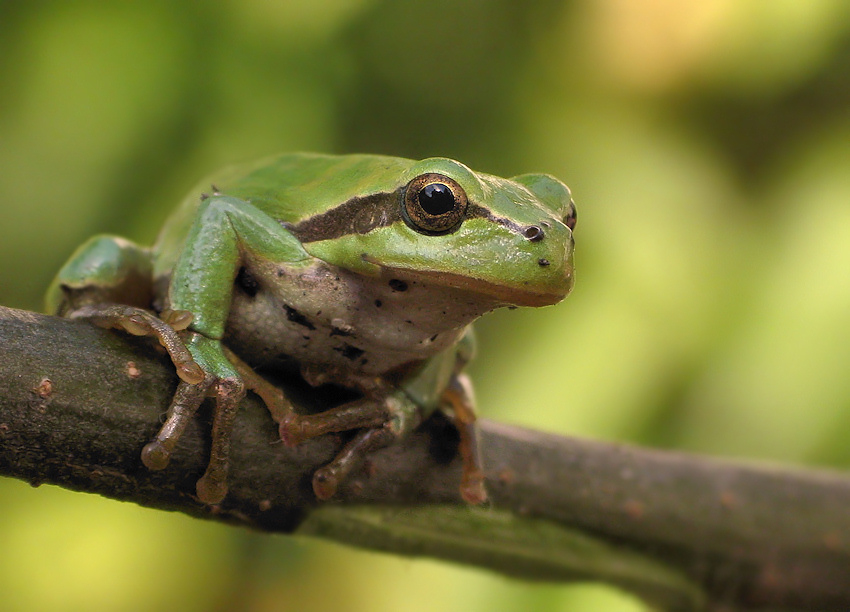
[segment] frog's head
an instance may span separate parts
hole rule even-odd
[[[556,303],[568,295],[574,283],[573,252],[576,211],[568,188],[555,178],[542,174],[527,174],[508,179],[477,173],[458,162],[443,158],[433,158],[413,163],[402,172],[396,166],[391,176],[377,176],[374,188],[339,205],[330,219],[329,212],[303,220],[293,228],[310,253],[328,262],[364,274],[399,273],[412,278],[481,295],[501,305],[540,306]]]

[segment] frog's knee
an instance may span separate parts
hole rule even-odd
[[[76,250],[59,272],[48,293],[47,308],[49,312],[63,313],[86,304],[113,302],[146,308],[150,308],[152,297],[152,266],[150,251],[120,237],[102,235],[93,237]]]

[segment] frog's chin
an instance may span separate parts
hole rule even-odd
[[[492,282],[484,279],[438,271],[416,271],[404,270],[409,276],[443,287],[456,289],[474,295],[480,296],[486,300],[492,300],[494,307],[501,306],[508,306],[539,307],[553,305],[563,300],[571,291],[573,284],[573,278],[571,272],[557,286],[544,288]]]

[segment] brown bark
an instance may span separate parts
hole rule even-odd
[[[308,533],[402,554],[426,554],[478,565],[532,580],[600,579],[620,584],[670,609],[707,608],[718,610],[850,610],[850,479],[845,474],[728,462],[697,456],[558,436],[483,421],[482,447],[493,511],[469,511],[459,498],[460,463],[455,454],[456,434],[443,418],[432,419],[406,443],[383,450],[341,490],[334,503],[323,506],[314,499],[309,481],[314,470],[332,457],[341,440],[331,435],[292,450],[276,442],[276,427],[255,397],[246,399],[236,423],[229,495],[221,507],[206,507],[194,497],[194,482],[202,474],[209,448],[207,412],[189,426],[168,469],[151,473],[140,464],[139,451],[156,431],[177,381],[167,360],[147,342],[75,322],[0,307],[0,473],[37,483],[47,483],[264,530]],[[589,557],[583,569],[556,557],[572,545],[598,547],[623,560],[627,570],[598,569]],[[533,533],[522,547],[522,554],[492,544]],[[466,544],[462,533],[483,529],[475,543]],[[372,508],[378,524],[362,519],[364,508]],[[506,515],[516,521],[498,540]]]

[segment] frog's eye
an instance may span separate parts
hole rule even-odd
[[[563,219],[563,223],[572,231],[575,227],[577,219],[577,213],[576,208],[572,200],[570,200],[567,212]]]
[[[414,178],[405,189],[402,211],[405,222],[415,231],[428,235],[437,235],[453,232],[464,218],[468,203],[466,193],[455,180],[440,174],[430,173]]]

